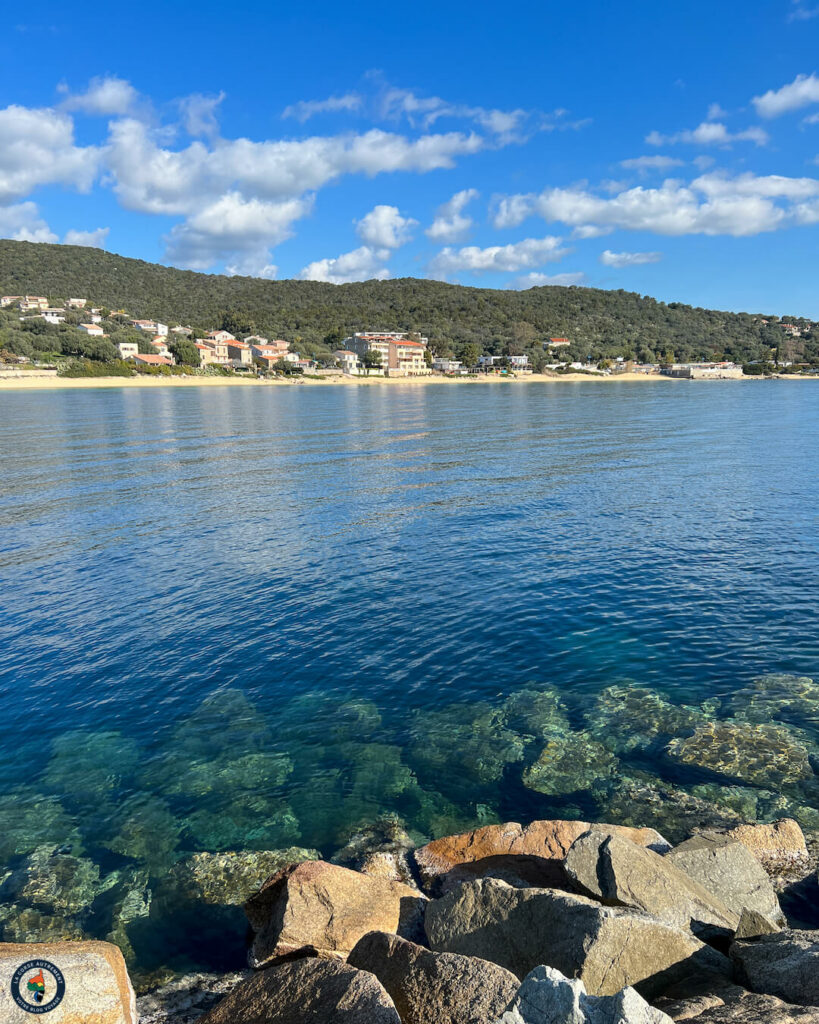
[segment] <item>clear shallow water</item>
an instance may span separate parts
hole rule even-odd
[[[381,812],[397,812],[418,839],[488,821],[551,815],[633,817],[668,830],[675,800],[700,800],[720,813],[773,818],[786,811],[819,831],[819,690],[787,680],[752,687],[766,673],[819,676],[816,600],[819,559],[819,390],[808,382],[475,386],[58,391],[0,394],[3,452],[0,494],[0,851],[4,863],[31,873],[30,852],[51,844],[81,862],[83,897],[51,902],[12,879],[0,887],[0,925],[10,939],[26,907],[29,938],[48,929],[106,935],[113,928],[104,879],[138,876],[150,891],[176,861],[196,851],[313,847],[329,855]],[[690,711],[675,716],[655,695],[605,690],[626,680]],[[154,904],[151,935],[165,926]]]

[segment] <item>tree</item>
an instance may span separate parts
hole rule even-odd
[[[433,364],[433,356],[431,352],[428,348],[425,348],[423,354],[425,363],[427,367],[431,367]]]
[[[331,350],[338,349],[344,342],[346,335],[342,328],[337,326],[330,331],[324,338],[324,343],[330,351]]]
[[[169,343],[168,347],[173,356],[177,364],[198,367],[200,364],[200,358],[199,351],[191,340],[181,335],[178,339]]]
[[[362,363],[365,368],[366,374],[367,376],[371,368],[381,368],[383,360],[382,353],[376,349],[368,349],[362,358]]]
[[[460,357],[461,361],[467,368],[471,368],[477,365],[481,352],[479,346],[474,343],[467,343],[460,349]]]

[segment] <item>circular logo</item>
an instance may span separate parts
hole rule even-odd
[[[11,990],[15,1003],[24,1011],[35,1014],[47,1013],[59,1005],[65,994],[65,979],[59,968],[47,960],[33,959],[19,966],[12,977]]]

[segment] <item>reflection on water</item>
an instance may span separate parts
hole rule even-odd
[[[819,658],[815,629],[819,419],[808,387],[726,384],[699,388],[499,386],[270,392],[252,389],[4,395],[0,418],[9,449],[0,497],[0,712],[7,741],[0,751],[0,938],[9,942],[89,935],[118,942],[143,985],[186,967],[242,961],[242,900],[285,860],[360,847],[369,829],[416,842],[491,821],[574,816],[658,827],[672,842],[701,827],[791,815],[819,835],[819,685],[809,677]]]

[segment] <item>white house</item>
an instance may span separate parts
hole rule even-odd
[[[68,298],[65,304],[67,308],[72,308],[77,309],[84,308],[87,300],[83,298]]]
[[[361,366],[358,355],[350,350],[344,349],[340,349],[333,352],[333,357],[340,365],[344,373],[348,375],[358,375],[361,370]]]
[[[461,361],[453,359],[439,357],[433,360],[433,369],[445,373],[459,373],[463,365]]]
[[[139,354],[137,343],[131,342],[121,342],[117,344],[117,350],[120,358],[124,360],[135,357]]]
[[[164,337],[160,335],[156,335],[152,340],[151,344],[156,353],[168,359],[171,359],[171,353],[166,342]]]
[[[94,324],[84,324],[86,323],[78,325],[78,329],[90,336],[99,337],[104,336],[104,332],[101,326]]]
[[[210,342],[223,343],[236,340],[234,336],[229,332],[224,330],[216,330],[208,333],[205,340]]]

